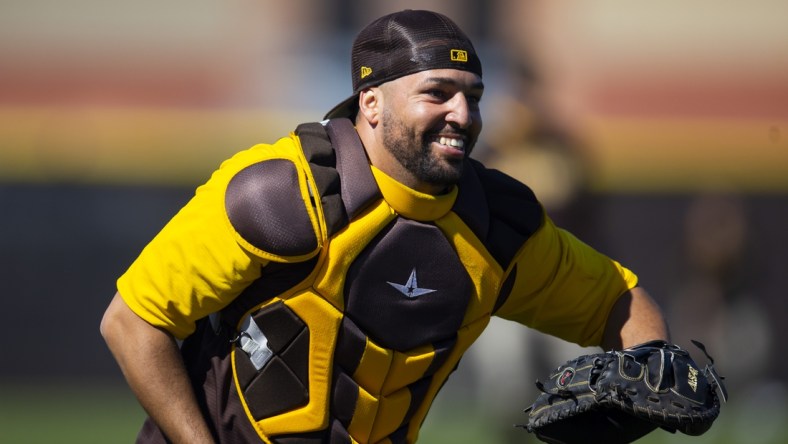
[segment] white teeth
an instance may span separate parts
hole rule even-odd
[[[459,148],[463,148],[464,146],[464,142],[462,139],[458,139],[445,137],[440,137],[439,142],[440,144],[454,147]]]

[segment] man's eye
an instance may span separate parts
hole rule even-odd
[[[478,105],[480,102],[482,97],[470,95],[472,96],[466,96],[466,100],[469,105]]]
[[[444,91],[440,90],[434,89],[428,91],[428,94],[433,97],[440,99],[447,99],[447,95]]]

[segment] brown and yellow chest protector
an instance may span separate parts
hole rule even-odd
[[[251,285],[221,314],[226,336],[232,339],[228,356],[216,356],[209,372],[219,379],[213,406],[209,394],[202,401],[215,417],[219,436],[233,424],[267,443],[414,442],[431,403],[467,348],[479,336],[497,307],[505,300],[516,271],[509,265],[516,252],[542,220],[538,203],[523,212],[528,218],[511,223],[496,217],[495,189],[484,185],[486,169],[468,160],[463,180],[443,212],[408,213],[400,205],[369,165],[350,120],[338,119],[325,124],[304,124],[297,131],[308,169],[282,161],[265,161],[228,188],[228,215],[233,226],[253,247],[284,259],[267,263],[260,279]],[[283,195],[281,184],[290,189],[303,185],[310,189],[308,206],[297,192]],[[249,424],[239,424],[242,413]]]

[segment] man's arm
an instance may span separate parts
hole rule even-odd
[[[654,339],[670,340],[667,324],[658,305],[642,287],[635,287],[621,296],[613,306],[606,325],[601,346],[606,350],[627,348]]]
[[[117,292],[105,313],[100,326],[101,333],[118,363],[127,381],[145,410],[158,425],[169,439],[175,443],[213,443],[213,439],[200,411],[176,341],[171,334],[148,323],[134,313]]]

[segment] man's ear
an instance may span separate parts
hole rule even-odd
[[[358,117],[365,119],[372,127],[378,124],[381,112],[381,101],[382,97],[381,90],[375,87],[371,87],[363,90],[359,94],[359,112]]]

